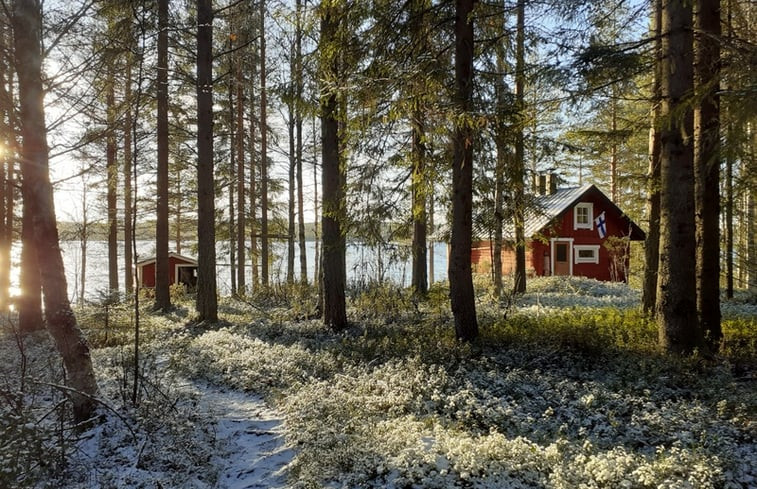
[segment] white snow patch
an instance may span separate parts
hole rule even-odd
[[[195,384],[199,399],[198,407],[215,419],[218,444],[222,451],[216,455],[214,461],[219,468],[217,488],[222,489],[272,489],[286,487],[286,470],[293,457],[293,451],[285,446],[281,415],[269,406],[258,396],[232,390],[226,390],[213,386],[199,384]]]

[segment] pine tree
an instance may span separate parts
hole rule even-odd
[[[216,263],[215,240],[215,191],[214,184],[213,119],[212,27],[213,21],[212,0],[197,0],[197,150],[198,164],[197,173],[198,219],[197,227],[198,241],[198,273],[196,307],[199,321],[216,322],[218,318],[217,310]]]
[[[471,113],[473,77],[474,32],[472,16],[475,0],[457,0],[455,14],[455,76],[456,92],[455,96],[456,122],[453,138],[454,155],[453,160],[452,203],[452,216],[449,264],[450,297],[457,338],[464,341],[473,341],[478,335],[478,325],[476,315],[474,290],[472,280],[471,257],[472,232],[473,156],[474,132],[472,126]]]

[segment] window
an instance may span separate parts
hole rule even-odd
[[[575,263],[590,263],[599,264],[599,245],[574,245]]]
[[[593,229],[593,203],[578,203],[574,209],[574,229]]]

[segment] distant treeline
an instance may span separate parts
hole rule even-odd
[[[66,221],[58,221],[59,236],[61,240],[71,241],[81,239],[83,234],[83,227],[81,223]],[[108,239],[108,228],[106,222],[94,222],[88,224],[86,228],[86,236],[88,240],[97,241],[103,241]],[[150,240],[155,239],[155,221],[144,221],[137,224],[135,230],[136,240]],[[189,241],[196,241],[196,223],[188,220],[182,223],[181,239]],[[283,239],[285,226],[272,226],[271,239],[276,240]],[[307,240],[315,240],[315,223],[305,223],[305,234]],[[216,240],[228,239],[228,227],[221,225],[216,230]],[[176,229],[172,225],[169,236],[173,239],[176,234]],[[119,240],[123,239],[123,229],[122,226],[119,230]]]

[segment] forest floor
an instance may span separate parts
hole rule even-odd
[[[0,341],[0,487],[135,488],[305,488],[309,487],[424,488],[618,487],[623,488],[757,488],[757,299],[745,294],[723,304],[725,340],[718,359],[667,357],[656,352],[656,327],[639,313],[639,293],[626,286],[572,278],[532,280],[525,296],[496,300],[483,291],[477,300],[481,338],[472,345],[455,342],[445,288],[434,286],[427,301],[417,302],[404,291],[385,286],[349,292],[350,329],[336,334],[309,317],[315,304],[309,290],[283,289],[245,301],[223,299],[218,325],[195,324],[191,319],[191,302],[181,303],[171,315],[142,314],[138,402],[133,401],[133,312],[127,307],[109,309],[107,323],[102,308],[83,309],[77,314],[90,340],[101,393],[101,420],[94,428],[78,434],[68,426],[68,406],[57,386],[65,381],[54,349],[44,333],[20,340],[4,327]]]

